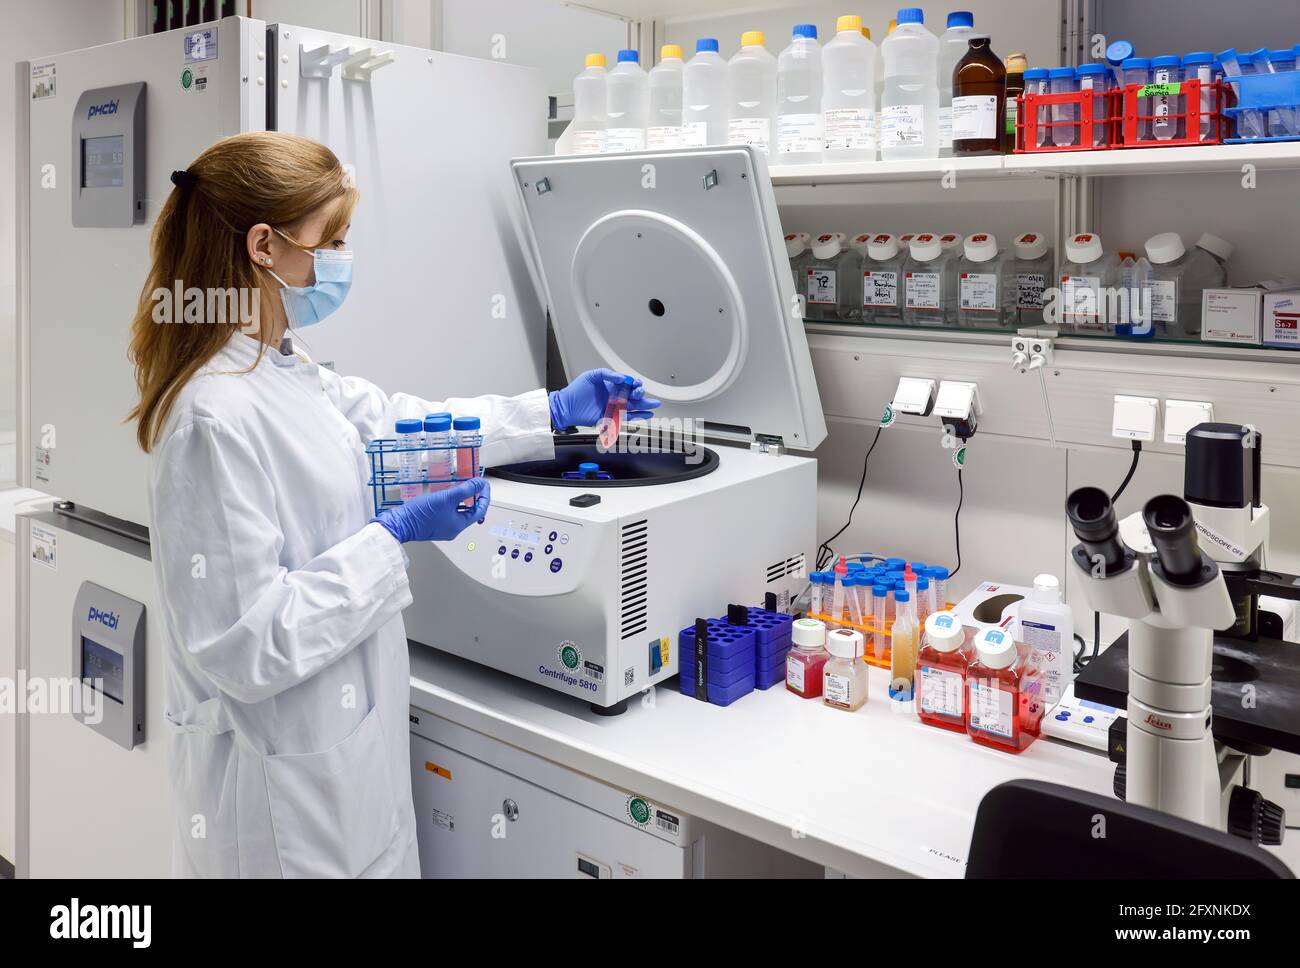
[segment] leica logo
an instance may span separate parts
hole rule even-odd
[[[1161,730],[1172,730],[1174,724],[1159,717],[1152,713],[1149,713],[1145,720],[1146,724]]]

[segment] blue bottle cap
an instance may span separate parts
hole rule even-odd
[[[450,414],[433,414],[426,417],[423,422],[423,429],[427,432],[432,432],[436,433],[450,431],[452,424],[452,418]]]
[[[620,63],[630,62],[639,64],[639,52],[632,49],[618,50],[617,57],[617,62]]]
[[[889,589],[887,585],[881,582],[875,582],[873,585],[873,597],[887,597],[888,591]]]
[[[1076,74],[1074,68],[1066,66],[1053,68],[1049,70],[1049,77],[1052,79],[1075,78]]]
[[[395,426],[396,434],[405,434],[420,433],[423,429],[424,424],[422,419],[415,418],[397,419]]]
[[[1146,58],[1128,58],[1122,64],[1122,69],[1126,71],[1129,70],[1149,70],[1151,66],[1150,60]]]
[[[1025,71],[1023,76],[1026,81],[1047,79],[1049,75],[1048,69],[1036,68],[1032,68]]]
[[[1126,40],[1121,40],[1111,43],[1106,50],[1106,57],[1109,64],[1113,66],[1121,64],[1125,60],[1132,58],[1134,55],[1134,48],[1132,43]]]
[[[817,39],[818,35],[816,24],[799,24],[794,26],[792,36],[796,38],[801,38]]]
[[[929,589],[929,578],[924,575],[919,575],[917,579],[917,591]]]
[[[946,580],[949,576],[949,570],[943,566],[934,566],[931,570],[932,577],[939,580]]]
[[[479,417],[466,416],[468,417],[456,417],[453,421],[453,428],[456,430],[478,430],[482,426]]]
[[[1080,65],[1077,70],[1077,74],[1081,77],[1085,76],[1102,75],[1109,73],[1109,66],[1096,63],[1087,63],[1089,64]]]
[[[948,28],[959,27],[973,27],[974,20],[973,13],[966,11],[953,11],[948,14],[946,24]]]
[[[696,43],[696,53],[709,52],[719,52],[719,40],[715,38],[699,38]]]
[[[906,563],[905,559],[898,557],[893,557],[886,559],[885,564],[892,570],[898,568],[902,568]]]
[[[908,7],[899,9],[896,19],[896,23],[900,26],[911,23],[924,24],[924,14],[922,8],[916,7]]]
[[[424,415],[426,420],[431,418],[444,417],[451,419],[453,415],[449,412],[437,412]]]
[[[1185,66],[1208,64],[1213,64],[1215,60],[1214,54],[1209,51],[1200,51],[1186,53],[1182,59]]]
[[[1153,68],[1170,67],[1180,67],[1182,62],[1181,57],[1168,55],[1162,55],[1151,60],[1151,65]]]
[[[598,464],[593,462],[583,462],[578,465],[578,471],[583,474],[590,473],[598,473],[600,469]]]
[[[904,589],[899,588],[895,594],[895,599],[896,603],[907,603],[910,599],[909,593]]]

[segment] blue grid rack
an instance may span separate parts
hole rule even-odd
[[[370,477],[368,483],[376,516],[383,509],[403,505],[399,488],[403,485],[422,485],[437,484],[453,485],[462,482],[457,476],[429,478],[427,468],[427,458],[420,460],[420,476],[412,479],[401,479],[399,468],[387,465],[390,458],[396,463],[400,462],[396,456],[405,453],[416,453],[424,455],[439,451],[475,450],[481,447],[482,435],[462,434],[454,444],[431,444],[414,447],[401,447],[395,438],[377,438],[367,446],[366,451],[370,464]],[[452,460],[453,467],[458,463]]]

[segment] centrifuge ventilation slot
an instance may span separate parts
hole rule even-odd
[[[773,583],[791,575],[798,576],[803,575],[806,565],[805,554],[800,554],[774,563],[767,568],[767,583]]]
[[[620,610],[621,638],[625,639],[644,632],[647,627],[648,603],[648,521],[642,520],[622,527],[620,546]]]

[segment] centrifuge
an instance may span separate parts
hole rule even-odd
[[[492,503],[484,523],[451,542],[419,545],[411,553],[412,604],[405,615],[409,638],[536,682],[610,711],[679,670],[678,632],[700,618],[724,614],[728,603],[761,604],[770,593],[783,606],[804,587],[816,544],[816,462],[792,452],[813,450],[827,434],[766,164],[747,146],[616,155],[520,159],[512,162],[531,252],[567,373],[603,366],[635,375],[663,405],[651,426],[626,428],[616,447],[606,450],[593,435],[557,435],[554,459],[490,468]]]

